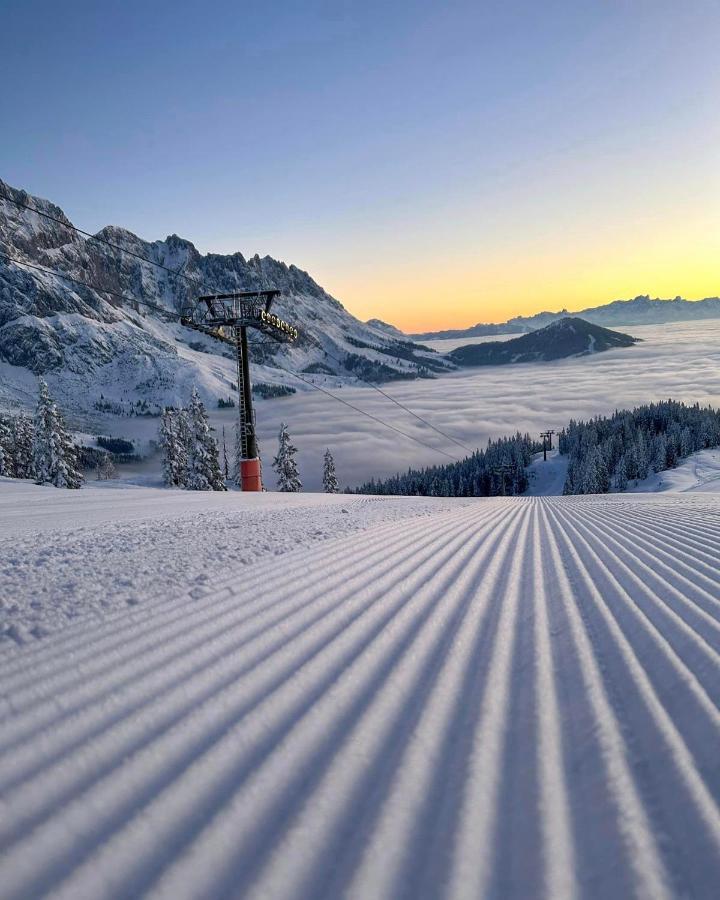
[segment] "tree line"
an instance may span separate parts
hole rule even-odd
[[[676,467],[680,461],[697,451],[720,445],[720,411],[709,406],[689,405],[676,401],[668,400],[638,407],[632,410],[617,411],[610,417],[599,416],[586,421],[572,421],[559,434],[559,451],[568,457],[568,472],[564,489],[565,494],[605,493],[611,491],[624,491],[631,482],[644,479],[651,474]]]
[[[668,400],[581,421],[572,420],[558,435],[559,452],[569,458],[564,494],[579,494],[624,491],[631,483],[673,467],[694,452],[720,445],[720,410]],[[542,444],[519,432],[513,436],[489,441],[486,447],[455,463],[415,469],[383,479],[372,479],[347,493],[455,497],[517,495],[528,489],[527,467]],[[60,410],[50,394],[46,383],[40,378],[35,415],[0,416],[0,476],[23,478],[58,487],[79,488],[83,482],[80,449],[73,443]],[[240,484],[241,441],[237,428],[233,467],[229,464],[223,429],[222,457],[198,391],[194,388],[187,408],[165,408],[161,418],[160,435],[164,483],[168,486],[192,490],[226,490],[229,483]],[[294,446],[285,423],[281,423],[278,439],[278,451],[272,462],[280,492],[296,492],[303,489]],[[112,464],[108,449],[133,448],[127,441],[100,437],[105,458],[97,463],[98,477],[113,477]],[[323,490],[331,494],[340,491],[332,453],[326,448],[323,460]]]
[[[366,494],[453,497],[480,497],[521,494],[528,488],[528,479],[526,468],[532,460],[533,454],[542,447],[528,435],[517,432],[515,436],[488,441],[487,447],[458,462],[419,469],[410,469],[404,474],[399,473],[384,480],[373,479],[350,491],[351,493]]]
[[[63,415],[50,395],[46,382],[40,378],[38,388],[38,399],[34,418],[26,415],[0,417],[0,476],[34,480],[38,484],[49,484],[59,488],[78,489],[84,480],[80,471],[78,449],[73,442],[65,424]]]

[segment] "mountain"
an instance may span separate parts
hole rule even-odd
[[[618,300],[602,305],[585,309],[572,314],[595,324],[609,327],[652,324],[720,318],[720,298],[714,297],[691,301],[678,297],[671,299],[650,298],[647,294],[628,300]],[[543,327],[570,315],[566,309],[558,312],[543,312],[527,317],[514,317],[501,324],[477,324],[464,329],[455,329],[410,335],[414,340],[428,340],[472,337],[513,333],[526,333]]]
[[[591,354],[621,347],[630,347],[636,343],[636,338],[598,326],[577,317],[565,317],[538,330],[504,342],[490,342],[459,347],[446,355],[459,366],[478,366],[547,361]]]
[[[398,328],[377,318],[374,318],[369,320],[365,323],[368,327],[381,330],[398,339],[407,340],[406,335]]]
[[[191,242],[175,235],[149,243],[121,227],[107,226],[96,235],[130,252],[124,252],[76,233],[60,207],[0,182],[0,251],[26,263],[52,268],[93,288],[0,257],[0,408],[27,406],[32,400],[36,375],[46,376],[59,400],[71,409],[98,408],[121,410],[137,402],[156,406],[186,402],[192,384],[197,384],[205,399],[214,403],[231,393],[236,375],[231,348],[180,325],[179,312],[190,300],[203,294],[274,287],[282,291],[272,310],[298,327],[301,335],[294,345],[254,345],[251,349],[257,380],[304,386],[277,366],[312,375],[332,376],[351,383],[357,375],[375,381],[426,376],[451,366],[439,354],[418,346],[382,323],[361,323],[301,269],[266,256],[200,254]],[[30,211],[2,198],[9,197],[39,212]],[[176,275],[151,263],[157,263],[183,275]],[[148,309],[142,302],[154,304],[158,309]]]
[[[513,333],[525,333],[530,329],[520,325],[514,325],[510,326],[508,323],[498,324],[489,324],[479,323],[464,329],[450,329],[433,332],[420,333],[411,335],[413,340],[430,340],[455,339],[469,337],[482,337]]]

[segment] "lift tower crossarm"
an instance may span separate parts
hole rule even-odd
[[[281,291],[273,289],[260,291],[247,291],[201,296],[191,305],[183,309],[180,323],[212,335],[220,328],[252,327],[279,341],[294,341],[298,336],[298,328],[271,312],[271,305]]]
[[[548,430],[540,434],[543,440],[543,457],[544,461],[547,461],[547,449],[552,450],[552,437],[556,432],[553,430]]]

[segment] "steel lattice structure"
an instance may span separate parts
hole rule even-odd
[[[272,303],[279,294],[280,290],[246,291],[202,296],[181,312],[181,324],[207,334],[222,341],[234,344],[236,351],[239,404],[239,420],[241,451],[240,471],[243,491],[262,491],[261,471],[257,445],[250,373],[247,328],[253,328],[280,342],[293,342],[298,336],[298,329],[271,312]]]

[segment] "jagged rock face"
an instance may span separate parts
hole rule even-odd
[[[272,288],[282,291],[273,309],[283,318],[298,325],[301,338],[293,345],[273,345],[255,352],[255,360],[270,366],[275,362],[298,371],[325,371],[350,378],[360,355],[365,376],[413,377],[443,367],[437,355],[416,347],[381,325],[362,324],[302,270],[269,257],[245,259],[242,254],[202,256],[190,242],[172,234],[165,241],[146,242],[125,229],[108,225],[97,236],[173,271],[166,270],[74,232],[63,212],[53,204],[0,183],[0,197],[8,196],[59,219],[59,223],[0,199],[0,240],[3,250],[26,262],[51,268],[95,287],[87,287],[0,258],[0,360],[36,373],[71,373],[92,382],[103,367],[122,361],[123,374],[131,384],[136,370],[139,385],[147,385],[147,367],[156,370],[166,361],[168,370],[158,378],[164,386],[176,376],[179,369],[197,364],[183,348],[188,345],[219,357],[227,356],[227,348],[179,326],[179,310],[203,293]],[[149,310],[135,300],[153,303],[168,314]]]

